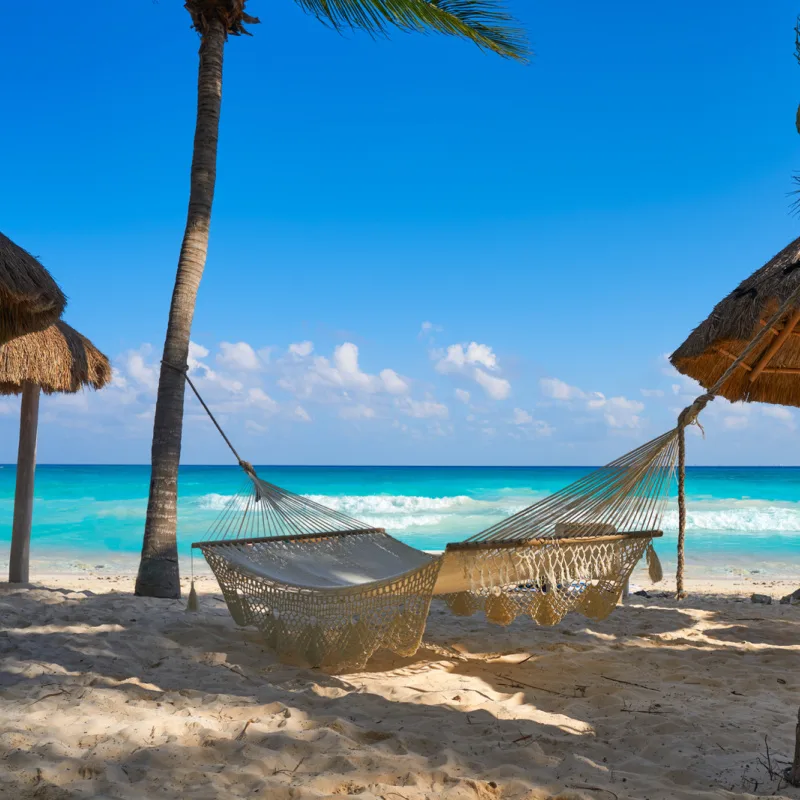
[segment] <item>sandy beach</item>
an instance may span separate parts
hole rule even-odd
[[[258,632],[236,628],[211,577],[199,577],[200,613],[186,613],[184,602],[133,598],[131,575],[41,575],[30,589],[0,585],[0,708],[0,795],[4,798],[183,798],[260,797],[276,799],[354,796],[403,800],[430,798],[547,798],[599,800],[773,796],[798,799],[800,790],[788,787],[777,777],[791,756],[800,690],[800,608],[777,604],[777,598],[798,587],[769,580],[691,581],[689,598],[680,604],[668,597],[632,597],[602,624],[573,616],[551,629],[519,620],[507,629],[485,624],[481,617],[456,618],[434,603],[423,647],[412,660],[380,655],[362,673],[336,676],[281,665],[260,642]],[[772,606],[750,603],[752,591],[773,596]]]

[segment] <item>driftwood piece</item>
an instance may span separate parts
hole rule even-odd
[[[800,787],[800,708],[798,711],[798,722],[796,728],[796,738],[794,756],[792,766],[787,768],[785,772],[785,780],[793,786]]]

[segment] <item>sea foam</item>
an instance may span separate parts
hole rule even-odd
[[[687,502],[687,531],[707,531],[752,533],[756,532],[800,533],[800,508],[797,504],[777,505],[767,505],[758,501],[724,500],[716,501],[711,508],[703,508],[704,503],[698,503],[699,508],[692,508],[692,502],[690,498]],[[666,530],[673,531],[678,529],[678,509],[671,509],[663,516],[662,527]]]
[[[310,500],[373,525],[398,530],[419,527],[434,527],[465,518],[483,517],[492,518],[508,516],[520,510],[530,503],[530,498],[518,499],[507,497],[500,500],[477,500],[465,495],[438,497],[399,495],[309,495]],[[203,510],[218,511],[225,509],[236,496],[210,493],[197,498],[197,505]],[[241,500],[237,503],[243,510],[246,501]]]
[[[310,495],[309,499],[372,525],[393,530],[405,530],[412,528],[450,527],[469,520],[471,529],[480,531],[482,521],[487,527],[499,518],[512,515],[529,505],[534,498],[509,496],[493,500],[480,500],[464,495],[436,497],[408,495],[371,494],[367,495]],[[756,500],[726,499],[693,501],[690,496],[687,503],[687,531],[800,533],[800,504],[792,503],[779,504]],[[212,493],[200,497],[195,501],[201,510],[220,512],[237,496]],[[662,518],[662,528],[666,531],[676,531],[678,526],[678,514],[673,502]],[[239,499],[236,505],[244,511],[246,499]]]

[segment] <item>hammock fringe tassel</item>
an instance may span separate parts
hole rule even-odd
[[[192,580],[186,609],[187,612],[195,612],[199,611],[199,603],[197,593],[195,587],[194,580]]]
[[[650,580],[654,583],[658,583],[662,581],[663,577],[663,569],[659,558],[651,541],[646,552],[646,558]]]

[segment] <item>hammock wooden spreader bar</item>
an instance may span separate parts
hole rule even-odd
[[[446,544],[446,551],[472,551],[481,549],[525,546],[534,547],[545,547],[557,543],[559,547],[575,546],[590,543],[600,543],[615,542],[627,539],[649,539],[662,537],[664,532],[656,530],[649,530],[645,531],[634,531],[625,533],[588,536],[555,536],[544,538],[538,538],[521,541],[507,541],[495,542],[483,540],[466,540],[462,542]]]

